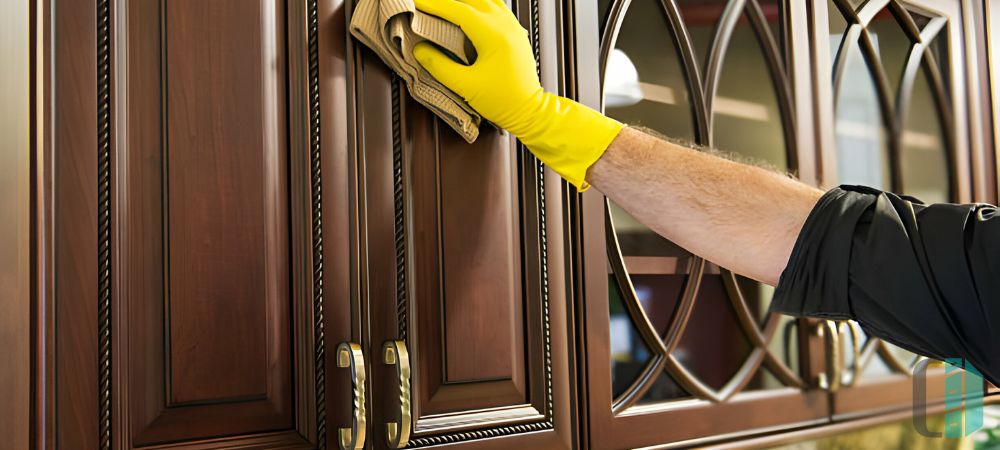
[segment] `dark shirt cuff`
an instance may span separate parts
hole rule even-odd
[[[770,307],[771,311],[796,316],[818,317],[837,320],[854,318],[849,298],[849,273],[852,242],[856,226],[863,214],[873,206],[880,191],[868,187],[844,185],[830,190],[823,195],[814,207],[806,220],[793,248],[789,261],[781,275]]]

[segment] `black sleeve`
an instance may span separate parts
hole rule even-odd
[[[772,311],[798,316],[856,320],[866,333],[916,353],[937,359],[963,358],[970,362],[994,385],[1000,385],[1000,219],[994,206],[983,204],[933,204],[928,206],[871,188],[845,185],[828,191],[812,210],[798,237],[789,261],[780,278],[771,306]]]

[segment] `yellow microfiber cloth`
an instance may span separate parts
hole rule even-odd
[[[383,61],[404,80],[411,95],[419,102],[431,110],[470,143],[478,139],[481,117],[463,98],[446,87],[431,76],[413,56],[413,48],[418,42],[430,41],[464,64],[471,64],[476,58],[475,49],[459,27],[443,19],[417,10],[412,0],[358,0],[350,25],[350,30],[353,36],[375,51]]]

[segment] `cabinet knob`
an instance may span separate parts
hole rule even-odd
[[[366,377],[364,358],[360,345],[348,342],[342,342],[337,349],[337,367],[342,368],[350,368],[353,388],[352,395],[353,403],[352,410],[353,416],[351,428],[340,428],[339,433],[341,450],[360,450],[364,448],[366,433],[366,395],[365,391]]]
[[[399,385],[399,399],[400,409],[398,422],[393,421],[386,423],[387,439],[390,448],[403,449],[408,443],[412,429],[411,404],[411,393],[410,378],[411,372],[408,352],[404,341],[400,340],[386,341],[383,346],[383,364],[395,366]]]

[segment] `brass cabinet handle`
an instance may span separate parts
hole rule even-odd
[[[341,368],[350,368],[352,377],[353,395],[353,413],[352,426],[348,428],[340,428],[339,432],[340,440],[340,449],[345,450],[360,450],[364,448],[366,433],[366,400],[365,395],[366,374],[363,354],[360,346],[354,343],[344,342],[337,347],[337,366]]]
[[[395,365],[399,386],[400,417],[398,422],[391,421],[386,424],[387,438],[389,447],[400,449],[405,447],[408,443],[412,429],[410,396],[411,396],[410,378],[411,372],[408,352],[404,341],[399,340],[385,342],[383,348],[383,361],[385,365]]]
[[[818,384],[821,389],[825,389],[831,392],[837,391],[840,386],[843,360],[840,354],[839,330],[835,322],[828,320],[824,320],[816,325],[816,335],[824,340],[826,352],[826,368],[825,372],[818,375]]]

